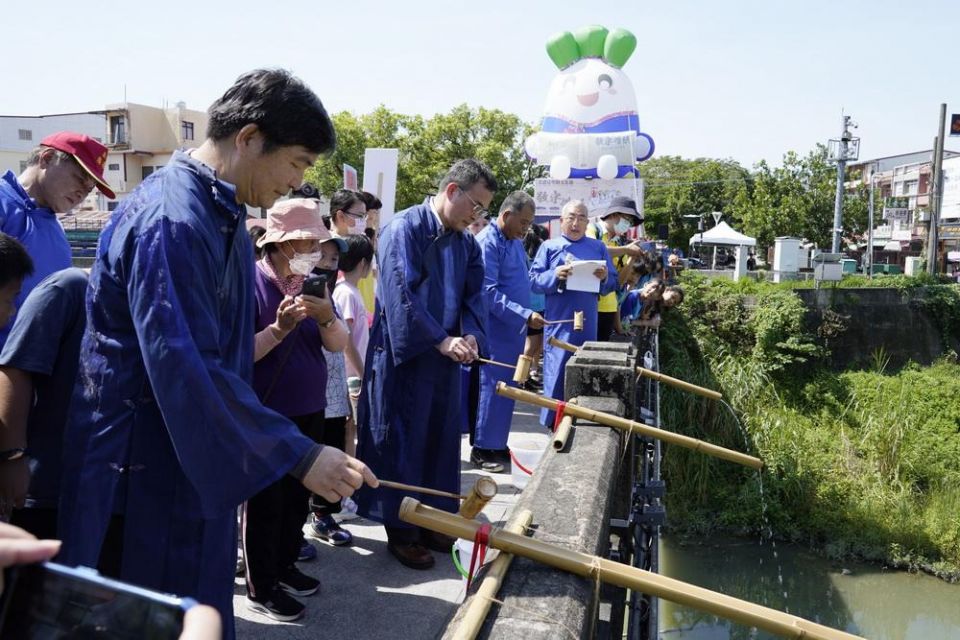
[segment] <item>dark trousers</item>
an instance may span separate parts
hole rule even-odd
[[[269,486],[246,502],[242,512],[243,550],[247,569],[246,576],[248,594],[254,599],[267,599],[276,586],[282,572],[296,562],[303,539],[302,527],[309,511],[308,506],[310,493],[296,478],[285,474],[281,479]],[[313,414],[290,418],[304,434],[317,441],[322,434],[324,425],[323,411]]]
[[[612,312],[598,312],[597,331],[597,341],[609,341],[613,333],[618,312],[614,311]]]
[[[331,417],[325,419],[323,428],[316,441],[326,446],[331,446],[340,450],[344,450],[346,432],[345,428],[347,417]],[[315,515],[319,517],[341,512],[341,501],[332,502],[316,494],[310,494],[310,508]]]

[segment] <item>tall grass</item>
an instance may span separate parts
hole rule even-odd
[[[748,445],[731,415],[716,403],[673,390],[665,390],[662,407],[665,425],[731,448],[749,447],[766,461],[764,484],[768,515],[776,536],[814,544],[838,556],[849,554],[960,577],[960,366],[946,359],[929,368],[913,365],[891,372],[885,349],[874,352],[870,371],[833,372],[821,365],[822,346],[802,328],[803,305],[791,293],[751,290],[756,302],[745,306],[743,286],[696,280],[687,283],[688,295],[684,310],[667,318],[661,333],[663,371],[722,392],[746,428]],[[664,463],[671,526],[704,532],[718,528],[757,533],[762,525],[759,489],[750,472],[691,452],[670,449]],[[938,310],[960,309],[948,296],[960,296],[940,288]],[[940,326],[960,326],[960,319],[945,315]]]

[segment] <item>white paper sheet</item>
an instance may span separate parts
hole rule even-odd
[[[601,281],[594,275],[594,271],[599,268],[605,266],[606,262],[602,260],[581,260],[570,263],[573,268],[571,275],[567,279],[567,290],[599,293]]]

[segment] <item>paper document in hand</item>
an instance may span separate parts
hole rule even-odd
[[[576,291],[591,292],[599,293],[601,281],[593,274],[597,269],[606,266],[605,260],[582,260],[569,263],[572,267],[572,272],[567,279],[567,289]]]

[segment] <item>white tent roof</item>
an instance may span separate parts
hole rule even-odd
[[[690,240],[690,244],[711,245],[746,246],[756,246],[756,239],[745,235],[734,230],[725,222],[721,221],[715,226],[706,232],[695,234]]]

